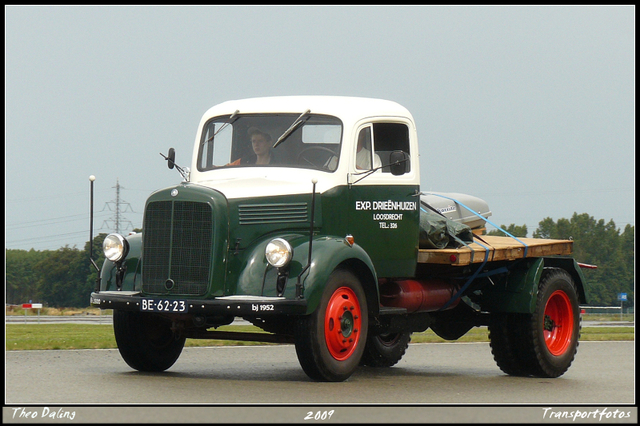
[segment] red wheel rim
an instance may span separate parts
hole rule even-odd
[[[347,360],[353,353],[357,346],[360,337],[361,321],[361,309],[357,297],[351,288],[345,287],[341,287],[334,292],[329,301],[325,314],[324,328],[326,345],[332,357],[339,361]]]
[[[544,335],[545,343],[550,353],[555,356],[562,355],[566,351],[570,344],[572,339],[574,326],[573,309],[569,298],[564,291],[557,290],[550,296],[545,307],[544,314]]]

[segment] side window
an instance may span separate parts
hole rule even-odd
[[[389,159],[391,152],[400,150],[411,156],[409,140],[409,129],[405,124],[399,123],[373,123],[373,143],[375,155],[378,155],[383,165],[387,165],[390,163]],[[390,168],[386,166],[382,168],[382,173],[390,173]]]
[[[375,167],[380,167],[382,164],[379,156],[373,152],[372,143],[372,128],[370,124],[359,131],[356,149],[356,169],[365,170],[369,170]]]

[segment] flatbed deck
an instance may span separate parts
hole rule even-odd
[[[573,240],[560,240],[529,238],[520,238],[516,239],[509,237],[484,235],[479,237],[474,237],[474,242],[465,247],[454,249],[419,249],[418,256],[418,263],[445,264],[445,265],[462,266],[483,262],[488,251],[487,261],[510,261],[524,258],[526,249],[526,257],[530,258],[557,255],[571,255]]]

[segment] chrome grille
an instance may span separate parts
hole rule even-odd
[[[213,224],[211,207],[205,203],[182,201],[160,201],[149,203],[146,210],[143,231],[143,262],[142,275],[144,292],[154,294],[203,295],[207,290],[210,280],[210,276]]]

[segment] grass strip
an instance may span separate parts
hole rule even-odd
[[[117,347],[111,324],[5,324],[5,331],[6,350],[50,350],[73,349],[111,349]],[[634,340],[634,327],[588,327],[582,329],[580,341],[625,341]],[[187,339],[186,347],[192,347],[238,345],[265,345],[273,343],[252,342],[229,340],[197,339]],[[489,342],[487,327],[473,329],[459,339],[452,342]],[[439,337],[431,330],[412,334],[411,343],[429,343],[450,342]],[[262,332],[260,328],[250,325],[230,325],[217,328],[221,331],[250,332]]]

